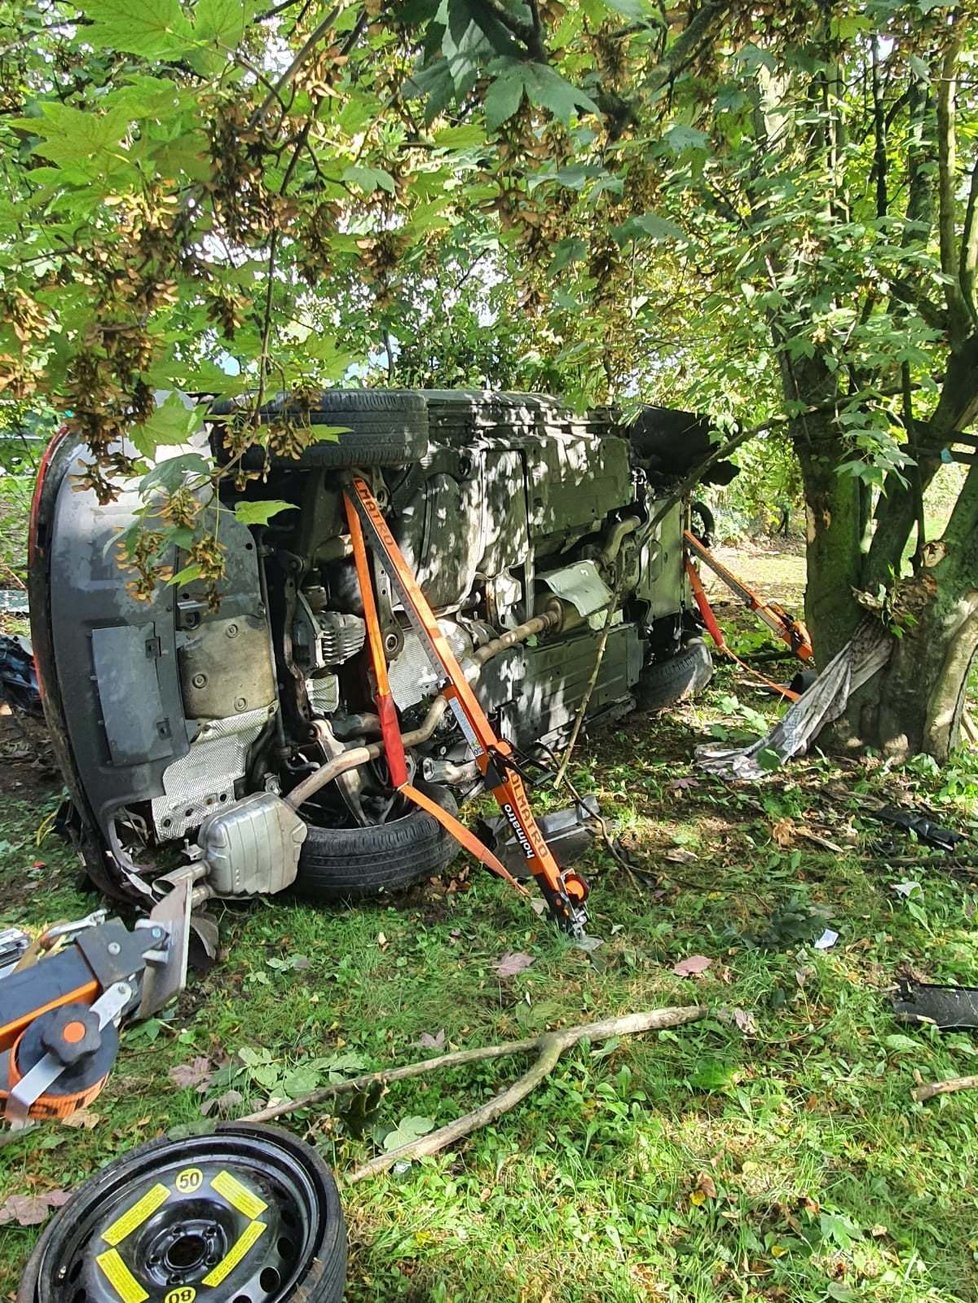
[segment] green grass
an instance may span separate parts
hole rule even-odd
[[[314,1059],[352,1051],[373,1068],[423,1057],[418,1038],[444,1030],[445,1047],[479,1045],[626,1011],[697,1001],[753,1014],[753,1036],[718,1016],[669,1033],[575,1050],[524,1104],[456,1150],[343,1192],[351,1240],[349,1299],[578,1301],[885,1300],[895,1303],[970,1303],[978,1293],[975,1097],[964,1092],[923,1106],[910,1102],[914,1081],[978,1071],[974,1037],[903,1030],[893,1021],[885,992],[899,969],[978,985],[975,927],[978,884],[952,876],[938,861],[889,869],[872,851],[883,834],[848,804],[848,790],[937,793],[950,822],[974,815],[975,776],[965,763],[938,777],[919,767],[893,774],[803,760],[765,786],[733,789],[694,772],[685,758],[716,721],[731,684],[725,673],[708,704],[668,721],[636,720],[576,756],[576,777],[620,823],[643,877],[629,875],[597,849],[591,856],[593,932],[606,943],[591,956],[571,947],[502,884],[478,872],[456,890],[430,886],[397,903],[332,914],[282,902],[223,911],[224,962],[194,985],[162,1022],[130,1030],[91,1130],[46,1126],[0,1148],[0,1187],[9,1194],[73,1185],[134,1144],[200,1118],[201,1094],[172,1084],[167,1069],[201,1055],[235,1061],[241,1048],[263,1051],[273,1078]],[[373,1132],[418,1114],[440,1125],[485,1100],[523,1068],[506,1060],[393,1087],[366,1123],[321,1111],[292,1120],[342,1174],[378,1151]],[[37,851],[33,834],[46,809],[24,801],[3,807],[0,873],[8,920],[33,925],[90,910],[93,898],[76,890],[73,856],[51,838]],[[761,949],[756,937],[812,906],[842,935],[835,948],[821,953],[797,937]],[[0,1237],[0,1297],[11,1295],[38,1231],[8,1226]],[[508,950],[529,952],[535,964],[515,978],[499,979],[493,965]],[[677,979],[671,965],[694,952],[714,959],[703,979]],[[820,850],[798,834],[807,825],[846,848],[842,856]],[[909,901],[890,890],[903,877],[923,884]],[[239,1073],[246,1105],[265,1093]],[[723,727],[744,728],[727,701]],[[280,963],[298,954],[311,961],[296,971]],[[675,790],[673,779],[692,776],[697,785]],[[894,853],[912,857],[914,843],[901,841]]]

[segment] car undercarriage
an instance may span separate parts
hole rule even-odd
[[[149,904],[190,864],[194,908],[211,895],[240,898],[291,888],[315,902],[339,902],[402,887],[445,870],[459,848],[437,819],[396,790],[384,751],[368,652],[368,631],[344,497],[354,470],[368,487],[467,681],[518,763],[533,763],[564,741],[582,707],[589,726],[614,721],[640,705],[657,708],[697,691],[709,676],[709,659],[691,611],[681,543],[689,506],[670,489],[710,446],[707,423],[689,414],[649,408],[627,426],[607,412],[579,416],[554,400],[535,395],[450,391],[333,390],[298,409],[283,400],[261,409],[268,428],[291,422],[343,431],[308,443],[295,460],[255,443],[239,459],[248,476],[224,475],[217,510],[224,568],[216,604],[200,578],[159,587],[148,601],[134,594],[117,562],[115,542],[143,504],[136,485],[121,485],[118,499],[104,506],[76,485],[87,451],[64,436],[48,451],[35,502],[31,587],[34,645],[49,724],[75,810],[74,827],[87,869],[103,892]],[[373,557],[371,581],[387,673],[411,782],[450,815],[484,786],[470,741],[446,702],[439,676],[384,569]],[[230,462],[229,437],[246,406],[211,407],[205,435],[192,447],[165,449],[172,459],[202,450],[219,465]],[[264,500],[289,506],[251,527],[234,515],[235,504]],[[183,560],[174,548],[172,572],[179,577]]]

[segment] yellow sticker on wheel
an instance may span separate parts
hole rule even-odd
[[[150,1297],[133,1275],[117,1250],[112,1248],[96,1258],[97,1263],[123,1303],[144,1303]]]
[[[193,1303],[197,1296],[195,1287],[189,1286],[185,1286],[170,1291],[165,1297],[164,1303]]]
[[[183,1194],[194,1193],[199,1189],[203,1182],[203,1172],[198,1168],[187,1168],[180,1171],[175,1180],[176,1191]]]
[[[266,1209],[268,1205],[240,1182],[227,1170],[222,1170],[211,1182],[213,1189],[219,1194],[234,1208],[249,1219],[257,1219]]]
[[[165,1185],[158,1183],[106,1229],[102,1235],[102,1239],[111,1246],[117,1246],[150,1217],[169,1197],[171,1192]]]
[[[263,1223],[256,1221],[250,1224],[223,1258],[202,1281],[203,1286],[214,1287],[220,1285],[249,1252],[268,1227]]]

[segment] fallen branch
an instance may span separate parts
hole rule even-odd
[[[338,1095],[386,1085],[448,1067],[457,1067],[507,1056],[537,1052],[538,1058],[524,1075],[485,1104],[424,1137],[381,1155],[354,1171],[346,1178],[350,1184],[383,1172],[399,1162],[437,1153],[508,1112],[552,1072],[564,1051],[583,1040],[604,1041],[612,1037],[660,1030],[699,1020],[709,1012],[705,1006],[687,1006],[659,1009],[578,1025],[523,1040],[452,1053],[392,1069],[382,1070],[325,1086],[295,1100],[277,1103],[239,1120],[257,1123],[314,1106]]]
[[[435,1154],[490,1123],[513,1108],[552,1072],[564,1051],[584,1039],[601,1041],[616,1036],[662,1029],[697,1020],[705,1016],[708,1010],[700,1005],[649,1011],[545,1033],[534,1042],[539,1051],[537,1059],[529,1070],[509,1087],[495,1096],[487,1103],[429,1134],[377,1157],[351,1173],[346,1179],[349,1184],[384,1172],[399,1162]]]
[[[962,1090],[978,1088],[978,1075],[967,1076],[952,1078],[920,1086],[913,1090],[912,1097],[915,1102],[923,1102],[934,1097]]]

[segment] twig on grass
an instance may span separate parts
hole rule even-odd
[[[912,1097],[915,1102],[923,1102],[934,1097],[962,1090],[978,1088],[978,1074],[947,1079],[919,1086],[912,1091]]]
[[[325,1086],[295,1100],[278,1103],[240,1119],[249,1122],[261,1122],[313,1106],[335,1096],[422,1075],[447,1067],[457,1067],[511,1055],[538,1052],[535,1062],[519,1079],[483,1105],[431,1133],[377,1157],[351,1173],[346,1179],[351,1184],[387,1170],[398,1162],[435,1154],[508,1112],[552,1072],[564,1051],[583,1040],[602,1041],[615,1037],[665,1029],[702,1019],[709,1011],[704,1005],[663,1008],[574,1026],[532,1038],[448,1054],[388,1070],[382,1070]]]

